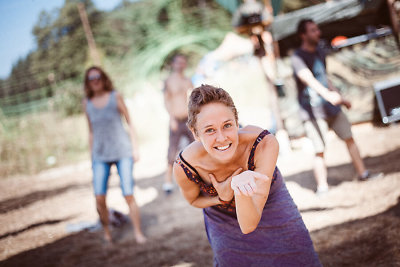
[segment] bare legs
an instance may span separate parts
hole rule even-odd
[[[140,212],[134,197],[131,195],[129,196],[125,196],[125,199],[127,203],[128,204],[130,217],[134,228],[134,233],[137,243],[141,244],[146,242],[147,240],[145,236],[143,234],[141,228]]]
[[[349,153],[352,159],[353,164],[360,178],[366,171],[366,169],[360,154],[357,146],[355,143],[353,138],[350,138],[345,140]]]
[[[172,192],[174,186],[173,185],[173,174],[172,176],[173,170],[173,166],[172,164],[168,164],[167,171],[166,170],[165,180],[163,186],[163,191],[168,194]]]
[[[275,81],[278,77],[277,69],[277,65],[273,44],[273,39],[271,33],[267,31],[263,31],[261,35],[264,42],[264,47],[266,52],[266,56],[264,57],[263,58],[264,71],[268,79],[269,79],[272,85]]]
[[[133,196],[134,195],[126,196],[125,195],[125,199],[128,205],[129,209],[129,213],[134,229],[134,234],[136,241],[140,244],[145,243],[147,239],[143,234],[141,229],[140,220],[140,214],[139,209]],[[104,232],[104,239],[109,242],[112,242],[112,238],[109,226],[109,213],[106,204],[106,195],[96,195],[96,203],[97,209],[100,219]]]
[[[318,189],[328,188],[327,179],[327,168],[324,159],[324,153],[316,153],[314,161],[314,173]],[[348,139],[344,140],[346,144],[354,166],[359,177],[363,176],[366,171],[366,169],[360,154],[357,146],[353,138]]]
[[[324,155],[324,153],[316,153],[314,161],[314,175],[316,180],[317,186],[317,192],[321,192],[328,189],[327,178],[327,168],[325,164]]]
[[[173,181],[172,178],[172,174],[173,166],[170,164],[168,164],[167,171],[165,178],[165,183],[171,183],[171,185]]]
[[[106,196],[104,195],[97,195],[96,198],[96,205],[97,209],[100,219],[103,228],[104,234],[104,239],[109,242],[112,242],[112,238],[109,226],[109,215],[108,210],[106,204]]]

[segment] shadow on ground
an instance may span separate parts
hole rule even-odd
[[[0,235],[0,239],[6,238],[10,236],[15,236],[20,234],[26,231],[39,227],[46,225],[51,225],[60,223],[68,220],[74,218],[72,217],[67,217],[65,218],[58,219],[52,220],[47,220],[35,223],[32,224],[28,226],[18,230],[10,232]]]
[[[366,168],[374,172],[382,172],[386,175],[391,173],[400,172],[400,166],[399,162],[400,156],[400,149],[396,149],[381,155],[370,157],[365,157],[364,161]],[[351,181],[356,179],[356,175],[355,170],[352,163],[348,163],[335,166],[328,167],[328,184],[331,186],[337,186],[343,182],[347,181]],[[291,175],[285,176],[285,181],[290,181],[298,183],[302,187],[314,191],[316,188],[316,184],[314,179],[314,175],[312,170],[308,170]]]
[[[103,242],[100,232],[94,233],[83,231],[71,235],[44,246],[20,253],[0,263],[0,266],[30,266],[34,267],[51,266],[169,266],[184,263],[193,263],[189,266],[212,266],[212,252],[207,240],[203,224],[199,223],[190,227],[181,228],[177,227],[166,235],[151,239],[145,245],[139,245],[131,238],[125,238],[117,239],[114,245],[109,245]],[[131,235],[131,226],[119,230],[118,236],[124,236]]]
[[[142,246],[137,245],[133,240],[117,240],[114,246],[107,245],[103,242],[99,233],[92,233],[84,231],[68,236],[48,245],[24,252],[14,256],[0,263],[1,266],[113,266],[169,266],[180,263],[190,263],[194,266],[212,266],[212,252],[207,241],[203,226],[200,221],[198,224],[189,227],[177,228],[164,236],[152,239],[146,244]],[[314,245],[324,266],[400,266],[400,256],[398,252],[400,248],[400,198],[398,203],[381,214],[325,228],[311,233]]]
[[[128,225],[116,230],[116,240],[114,245],[107,245],[103,240],[100,232],[83,231],[65,237],[47,245],[23,252],[13,256],[0,263],[0,266],[114,266],[170,266],[178,264],[187,263],[191,266],[212,266],[212,252],[208,242],[202,220],[197,220],[196,222],[185,226],[176,226],[166,234],[151,238],[146,245],[138,245],[131,237],[132,226]],[[400,266],[400,227],[400,197],[397,204],[382,213],[369,217],[348,222],[311,232],[314,245],[324,266]],[[144,224],[151,222],[157,214],[153,214],[150,204],[144,214]],[[166,196],[160,196],[152,205],[159,205],[165,200]],[[181,197],[177,193],[175,197]]]
[[[0,214],[3,214],[12,211],[12,210],[22,208],[32,204],[38,201],[53,197],[61,194],[71,190],[75,190],[81,188],[85,188],[91,186],[91,183],[87,183],[85,184],[74,184],[61,187],[55,189],[47,190],[42,190],[33,192],[26,195],[8,199],[0,202]]]
[[[400,266],[400,196],[396,204],[384,212],[373,216],[325,228],[311,233],[312,238],[319,255],[321,262],[325,266]]]

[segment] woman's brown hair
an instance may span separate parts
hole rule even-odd
[[[84,84],[84,88],[86,97],[90,100],[93,96],[93,92],[90,87],[90,82],[88,76],[90,71],[92,70],[96,70],[100,72],[101,76],[102,77],[100,77],[103,83],[105,92],[106,91],[110,91],[114,90],[113,84],[112,83],[109,77],[101,68],[96,66],[91,66],[93,67],[88,68],[85,73]]]
[[[225,105],[232,110],[235,117],[236,123],[238,122],[238,113],[234,103],[231,97],[224,89],[205,84],[201,85],[193,90],[190,96],[188,107],[188,117],[187,126],[191,129],[196,133],[197,133],[196,127],[197,117],[200,111],[201,107],[207,104],[212,103],[221,103]]]

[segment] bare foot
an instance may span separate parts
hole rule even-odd
[[[110,229],[104,229],[104,239],[108,244],[112,244],[113,242],[111,234],[109,230]]]
[[[143,244],[147,242],[147,238],[141,233],[137,233],[135,234],[136,242],[139,244]]]

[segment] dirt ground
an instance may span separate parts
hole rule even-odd
[[[101,230],[86,230],[76,232],[72,231],[83,224],[96,224],[97,218],[91,184],[90,162],[50,170],[34,176],[9,177],[0,181],[0,266],[212,266],[212,252],[207,239],[203,224],[202,211],[187,204],[178,190],[168,197],[161,192],[165,162],[156,163],[155,159],[143,153],[142,160],[135,168],[136,183],[135,194],[141,208],[143,229],[149,240],[145,245],[138,245],[134,240],[131,225],[127,224],[113,230],[115,245],[108,245],[103,241]],[[368,168],[374,172],[384,172],[384,178],[359,183],[344,144],[332,132],[329,136],[326,159],[328,166],[330,190],[326,195],[318,197],[313,193],[316,187],[312,174],[312,154],[305,138],[292,141],[293,152],[279,156],[278,165],[285,178],[287,186],[298,207],[309,230],[316,250],[324,266],[400,266],[400,124],[389,127],[375,127],[368,123],[353,126],[354,135]],[[127,209],[121,195],[115,170],[113,170],[109,188],[108,201],[110,207],[125,213]]]

